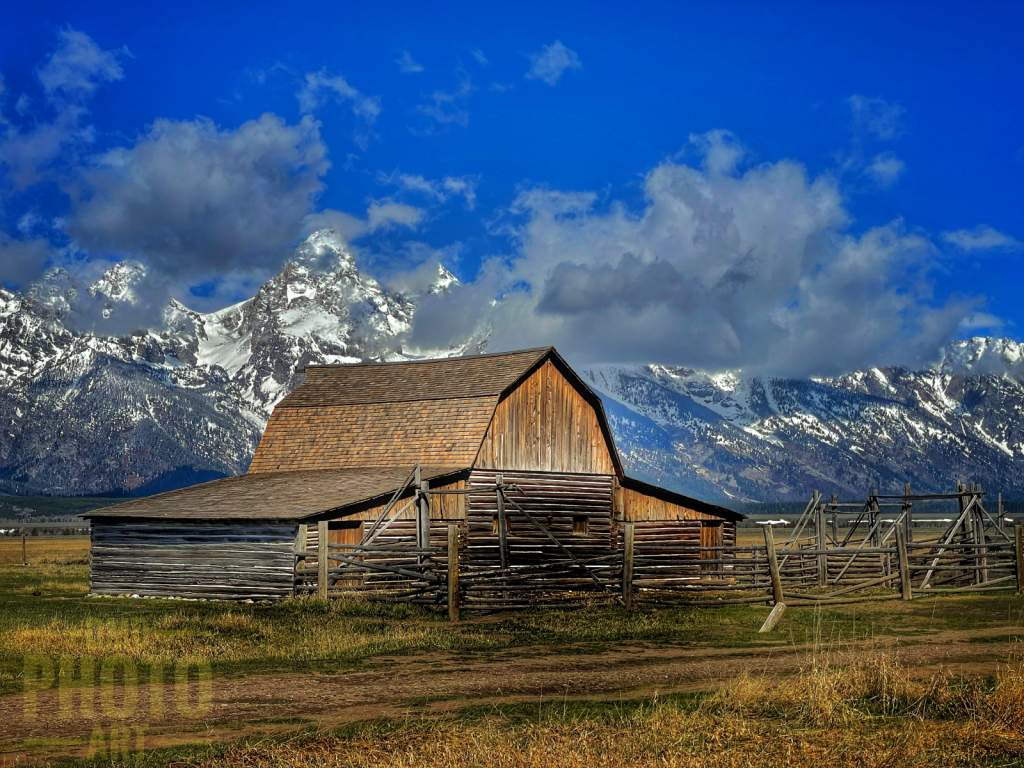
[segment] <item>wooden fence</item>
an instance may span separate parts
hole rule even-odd
[[[938,539],[909,541],[909,507],[917,497],[901,496],[902,515],[884,522],[878,513],[880,497],[875,492],[862,509],[863,538],[839,537],[834,516],[830,532],[827,522],[828,503],[816,495],[786,541],[776,544],[773,528],[764,528],[764,544],[701,546],[700,521],[616,523],[610,519],[598,521],[605,526],[597,540],[564,542],[563,531],[548,529],[545,517],[513,488],[503,487],[499,476],[497,485],[447,493],[489,494],[492,505],[477,505],[478,514],[468,520],[399,520],[386,511],[360,543],[340,544],[328,542],[326,522],[306,532],[297,552],[295,591],[325,597],[358,594],[370,600],[406,602],[445,608],[454,620],[465,610],[488,611],[573,605],[596,598],[615,599],[631,609],[636,604],[714,606],[735,604],[816,605],[900,598],[910,601],[915,595],[1013,589],[1024,592],[1024,528],[1017,526],[1011,537],[984,511],[981,489],[963,487],[942,499],[955,501],[961,513]]]

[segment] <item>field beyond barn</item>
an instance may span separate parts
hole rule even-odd
[[[1008,593],[790,609],[775,632],[758,634],[768,606],[625,611],[618,605],[594,603],[578,610],[471,616],[459,624],[420,609],[345,601],[292,600],[270,605],[84,597],[88,584],[88,539],[38,536],[27,540],[29,566],[23,566],[20,539],[0,540],[0,766],[66,761],[93,764],[304,766],[914,766],[1024,765],[1024,599]]]

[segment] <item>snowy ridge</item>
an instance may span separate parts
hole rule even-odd
[[[308,364],[444,357],[485,351],[489,333],[486,317],[468,340],[444,349],[413,349],[402,345],[420,297],[449,290],[459,281],[442,266],[420,295],[394,294],[360,271],[344,241],[330,229],[312,234],[252,298],[214,312],[200,313],[174,300],[165,307],[161,326],[114,337],[83,329],[97,318],[130,318],[145,291],[146,269],[136,262],[119,263],[88,287],[63,270],[53,269],[23,295],[0,289],[0,491],[31,493],[149,493],[245,470],[273,407],[297,384]],[[1024,486],[1024,345],[1008,339],[978,338],[950,343],[930,369],[872,368],[829,379],[795,380],[744,376],[741,372],[710,373],[674,366],[599,366],[580,373],[603,398],[623,460],[632,474],[708,499],[765,500],[806,498],[812,490],[858,496],[871,487],[899,489],[908,481],[918,490],[948,490],[955,478],[978,480],[988,489],[1020,494]]]

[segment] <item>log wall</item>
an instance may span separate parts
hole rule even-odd
[[[713,515],[702,513],[625,487],[622,491],[625,522],[640,522],[666,520],[700,520],[718,521],[722,519]]]
[[[516,509],[512,502],[520,506],[558,540],[564,548],[579,557],[606,555],[615,544],[613,512],[613,477],[608,475],[576,475],[572,474],[485,470],[473,470],[469,480],[469,488],[493,488],[499,473],[505,484],[517,486],[522,492],[512,489],[507,490],[506,514],[510,566],[565,559],[565,553]],[[499,537],[496,529],[497,501],[495,494],[468,495],[466,563],[493,566],[499,562]]]
[[[475,466],[482,469],[498,469],[576,473],[615,474],[615,468],[606,438],[595,410],[549,360],[498,404],[483,440]]]
[[[292,594],[295,559],[294,551],[298,525],[293,523],[245,523],[221,524],[108,521],[95,518],[92,523],[91,542],[90,594],[104,595],[135,594],[142,596],[220,599],[282,599]]]

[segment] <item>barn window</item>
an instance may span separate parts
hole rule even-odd
[[[573,516],[573,536],[586,536],[588,533],[588,518],[585,516]]]

